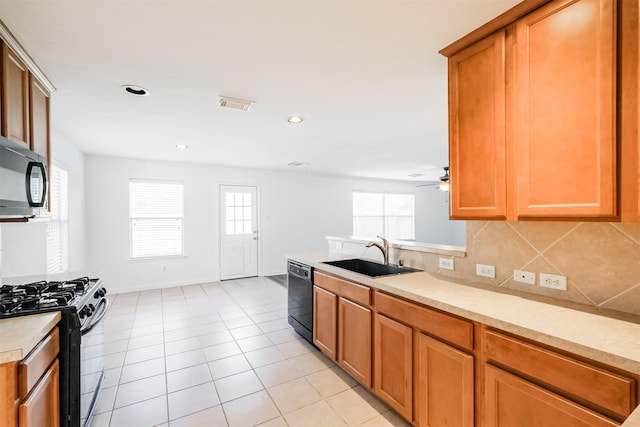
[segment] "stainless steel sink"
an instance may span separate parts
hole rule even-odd
[[[328,261],[322,263],[344,269],[357,273],[371,277],[376,277],[414,272],[419,270],[406,267],[401,267],[393,265],[387,265],[371,261],[360,259],[346,259],[348,260]]]

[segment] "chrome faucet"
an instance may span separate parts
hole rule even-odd
[[[380,236],[376,236],[382,240],[383,244],[382,246],[379,244],[375,242],[370,242],[365,246],[368,248],[374,246],[378,248],[382,252],[384,260],[384,264],[388,266],[388,240]]]

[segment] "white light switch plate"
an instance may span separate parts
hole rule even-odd
[[[454,270],[454,260],[452,259],[439,257],[439,268],[449,270]]]
[[[495,266],[492,265],[476,264],[476,275],[491,278],[495,278]]]

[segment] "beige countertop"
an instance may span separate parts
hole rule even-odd
[[[0,364],[22,360],[49,332],[59,321],[61,317],[60,312],[49,312],[45,313],[4,319],[0,320]]]
[[[473,320],[612,366],[640,375],[640,324],[536,301],[524,298],[469,286],[466,281],[424,272],[418,272],[377,278],[373,278],[321,263],[340,258],[335,256],[331,257],[325,253],[291,255],[289,258],[357,282],[469,319]],[[624,422],[624,427],[640,427],[640,407]]]

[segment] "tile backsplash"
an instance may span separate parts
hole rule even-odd
[[[591,222],[535,222],[467,221],[466,257],[453,256],[455,267],[454,271],[439,269],[437,260],[444,255],[395,248],[391,251],[390,262],[396,263],[401,257],[406,265],[441,274],[471,281],[482,287],[512,293],[581,304],[596,310],[621,312],[640,315],[640,224],[630,224]],[[559,274],[567,277],[567,291],[539,287],[539,273]],[[513,281],[513,269],[529,271],[536,274],[536,285],[529,285]],[[495,265],[495,279],[475,275],[476,263]]]
[[[640,315],[640,224],[630,224],[587,222],[541,222],[467,221],[467,257],[455,257],[455,271],[438,269],[438,259],[441,255],[400,250],[393,253],[393,261],[403,257],[406,263],[429,271],[482,283],[487,285],[520,292],[530,293],[592,306],[596,308],[608,309]],[[539,273],[559,274],[567,277],[567,291],[539,287]],[[513,269],[536,272],[536,286],[513,281]],[[495,279],[475,276],[475,263],[495,265]]]

